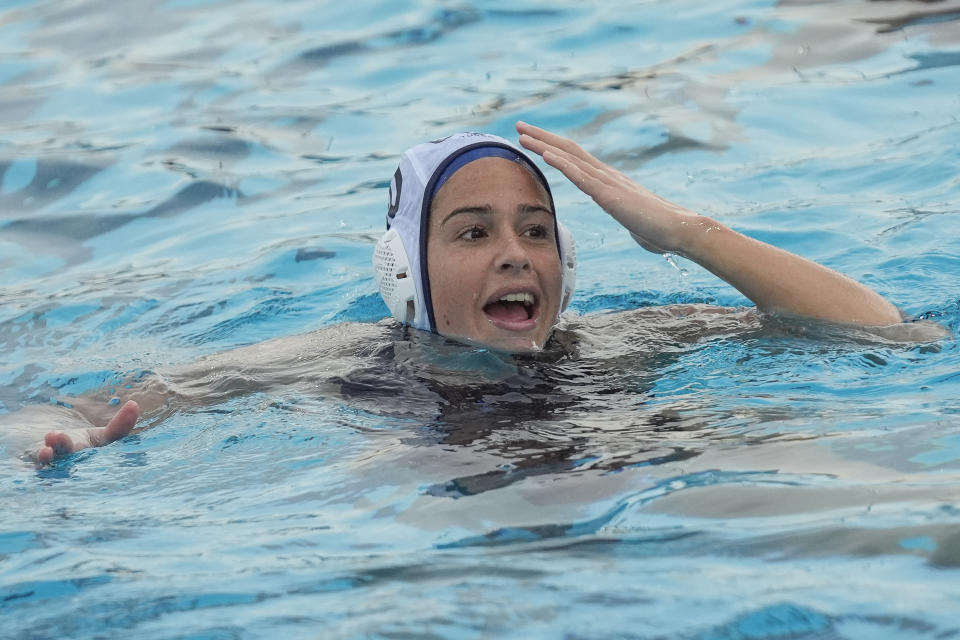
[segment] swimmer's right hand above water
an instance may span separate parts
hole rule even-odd
[[[137,402],[130,400],[121,407],[106,426],[99,427],[95,426],[81,427],[65,431],[51,431],[46,434],[44,442],[27,454],[37,466],[44,466],[59,458],[61,458],[86,448],[103,446],[124,437],[130,433],[140,416],[140,408]]]
[[[896,308],[873,290],[829,268],[768,244],[741,234],[710,218],[694,213],[655,194],[581,148],[571,140],[526,123],[518,122],[516,126],[522,146],[540,155],[546,163],[558,170],[629,231],[641,246],[651,251],[675,253],[693,261],[735,287],[762,311],[859,326],[886,326],[900,323],[903,317]]]

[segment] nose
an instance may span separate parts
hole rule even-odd
[[[520,238],[512,236],[502,243],[500,254],[497,259],[498,269],[502,271],[518,270],[523,271],[531,269],[531,262],[525,247],[523,245]]]

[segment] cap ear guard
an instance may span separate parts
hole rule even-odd
[[[417,308],[414,276],[410,268],[409,259],[400,236],[395,229],[390,229],[378,240],[373,256],[373,265],[379,290],[392,316],[401,322],[416,326],[422,324],[422,310]]]
[[[558,222],[557,224],[558,242],[561,260],[562,278],[562,301],[559,312],[565,311],[573,296],[576,283],[576,250],[572,234],[569,231],[563,224]]]

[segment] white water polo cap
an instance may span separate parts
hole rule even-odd
[[[415,146],[404,153],[390,184],[386,222],[387,230],[377,243],[373,257],[375,275],[380,292],[392,316],[400,321],[422,330],[435,331],[436,326],[428,276],[426,251],[430,208],[434,194],[459,168],[480,157],[503,157],[520,163],[538,179],[547,193],[551,209],[556,212],[548,183],[540,170],[527,155],[504,138],[488,134],[467,132]],[[572,237],[567,229],[557,221],[554,214],[555,235],[562,268],[561,312],[567,307],[575,287],[576,254]]]

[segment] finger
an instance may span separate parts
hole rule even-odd
[[[573,141],[569,139],[536,126],[519,120],[516,124],[516,129],[521,135],[525,134],[554,146],[572,151],[569,147],[575,147],[580,148]]]
[[[526,135],[533,139],[541,142],[566,152],[583,160],[595,166],[602,167],[606,165],[600,161],[573,141],[569,139],[524,122],[517,122],[517,129],[521,136]]]
[[[519,138],[519,143],[524,147],[536,153],[542,157],[546,153],[551,152],[564,158],[579,164],[592,167],[596,169],[593,165],[577,155],[559,147],[523,133]]]
[[[577,152],[584,154],[587,153],[574,142],[569,139],[541,128],[522,122],[517,122],[517,131],[522,135],[526,135],[568,152],[577,154]]]
[[[610,186],[621,186],[629,188],[635,183],[620,172],[585,152],[581,156],[533,138],[526,134],[522,134],[519,139],[520,144],[526,148],[542,156],[548,152],[552,152],[578,165],[583,171]]]
[[[569,158],[552,151],[548,151],[542,156],[545,162],[560,171],[576,186],[582,191],[596,200],[601,198],[600,192],[608,186],[600,179],[586,171],[580,164]]]
[[[50,432],[45,435],[44,443],[51,451],[50,459],[63,457],[72,453],[79,448],[73,438],[65,432]]]
[[[43,446],[38,448],[33,457],[36,465],[41,467],[50,463],[54,459],[55,455],[54,449],[49,446]]]
[[[616,187],[618,182],[618,175],[615,173],[611,176],[611,170],[600,169],[576,156],[562,150],[552,148],[545,150],[542,156],[546,162],[546,154],[550,154],[554,156],[562,159],[571,165],[576,167],[585,175],[596,181],[598,185],[603,185],[609,187]]]
[[[89,430],[91,446],[102,446],[124,437],[130,433],[140,416],[140,409],[138,404],[134,401],[130,400],[122,406],[106,426],[102,428]]]
[[[518,140],[521,146],[538,154],[542,155],[543,152],[552,147],[549,144],[526,133],[522,133],[519,137]]]
[[[597,171],[609,175],[610,179],[618,181],[624,185],[631,185],[635,182],[624,174],[585,150],[573,141],[530,124],[518,120],[516,127],[520,135],[519,140],[521,145],[541,155],[547,150],[554,149],[559,152],[568,154],[584,162]]]

